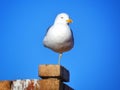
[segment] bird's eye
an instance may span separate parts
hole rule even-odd
[[[63,17],[60,18],[63,19]]]

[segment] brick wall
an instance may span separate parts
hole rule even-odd
[[[22,80],[18,79],[20,80],[9,81],[3,80],[5,81],[0,81],[0,90],[74,90],[69,86],[67,85],[63,82],[67,82],[71,81],[69,79],[69,75],[70,75],[68,70],[62,66],[58,65],[40,65],[38,71],[38,76],[42,78],[41,80],[37,79],[29,80],[31,79]]]

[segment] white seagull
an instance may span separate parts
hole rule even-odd
[[[70,30],[69,23],[73,22],[72,21],[69,17],[69,15],[65,13],[62,13],[58,14],[55,20],[53,25],[49,28],[44,38],[43,42],[44,46],[58,53],[59,53],[58,63],[60,66],[60,60],[62,56],[63,52],[64,52],[68,51],[73,48],[74,44],[74,40],[72,31]]]

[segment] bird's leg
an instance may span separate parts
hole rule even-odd
[[[60,61],[62,56],[62,52],[61,54],[60,52],[58,60],[58,64],[60,65]]]

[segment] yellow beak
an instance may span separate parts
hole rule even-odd
[[[74,22],[70,19],[66,20],[67,23],[71,23]]]

